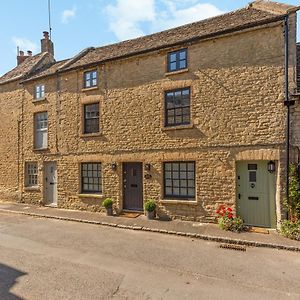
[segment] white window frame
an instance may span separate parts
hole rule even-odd
[[[84,72],[84,88],[93,88],[98,86],[98,70],[97,69],[93,70]]]
[[[38,185],[38,163],[36,162],[26,162],[25,165],[25,186],[28,187],[37,187]]]
[[[39,112],[34,115],[34,148],[37,149],[47,149],[48,147],[48,113],[46,112]]]
[[[41,100],[45,98],[45,85],[43,84],[39,84],[41,85],[36,85],[35,88],[35,100]]]

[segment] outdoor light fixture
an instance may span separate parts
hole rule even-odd
[[[150,171],[151,167],[152,166],[148,163],[146,163],[144,167],[146,171]]]
[[[267,168],[270,173],[276,172],[275,171],[275,162],[273,161],[269,161],[267,165]]]
[[[117,163],[115,162],[114,161],[111,165],[111,169],[114,171],[116,171],[117,167]]]

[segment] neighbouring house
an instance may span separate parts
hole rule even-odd
[[[300,46],[296,44],[296,13],[298,7],[267,1],[255,1],[244,8],[219,16],[150,35],[98,48],[87,48],[72,58],[55,62],[53,44],[46,31],[41,42],[41,54],[19,53],[17,67],[0,78],[0,198],[5,200],[56,206],[64,208],[100,211],[102,200],[109,196],[115,201],[114,208],[117,212],[124,210],[142,211],[144,201],[151,198],[158,202],[158,215],[204,222],[214,221],[219,204],[229,205],[250,225],[275,228],[286,214],[283,204],[286,186],[287,144],[290,150],[290,161],[298,161],[300,141],[300,109],[297,90],[300,86],[299,58]]]

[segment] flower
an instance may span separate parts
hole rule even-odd
[[[232,212],[232,210],[229,206],[227,209],[227,211]]]

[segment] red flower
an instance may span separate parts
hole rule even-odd
[[[229,213],[228,216],[229,219],[232,219],[233,218],[233,214],[231,213]]]
[[[217,210],[216,213],[219,214],[220,214],[220,210]]]
[[[227,211],[232,212],[232,210],[229,206],[227,209]]]

